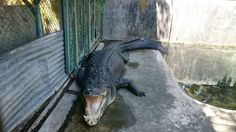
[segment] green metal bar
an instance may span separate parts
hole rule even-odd
[[[72,72],[71,65],[70,67],[71,63],[70,56],[69,39],[69,27],[68,20],[69,22],[68,13],[68,1],[66,0],[62,0],[63,4],[62,2],[63,19],[64,35],[65,51],[65,61],[66,69],[66,73],[69,74]]]
[[[73,7],[73,33],[74,37],[73,37],[74,39],[73,43],[75,46],[75,57],[74,55],[75,60],[75,64],[78,65],[79,61],[78,50],[79,43],[78,42],[78,26],[77,19],[78,21],[77,8],[77,0],[74,0],[73,3],[74,4]]]
[[[35,9],[34,8],[28,0],[22,0],[31,11],[34,15],[35,13]]]
[[[35,17],[36,28],[37,36],[38,38],[43,37],[44,33],[43,30],[42,19],[40,9],[39,3],[40,5],[40,0],[34,0],[34,6],[32,6],[30,2],[27,0],[21,0],[24,2],[34,15]]]
[[[92,47],[93,42],[94,43],[98,36],[95,36],[96,32],[100,32],[101,35],[102,29],[102,22],[103,16],[102,18],[103,10],[102,12],[103,1],[99,0],[73,0],[75,1],[62,0],[62,9],[64,33],[65,49],[65,57],[66,69],[66,73],[69,74],[75,69],[76,71],[76,65],[78,65],[79,60],[84,55],[89,53]],[[96,26],[100,28],[95,31]]]
[[[91,0],[89,0],[88,3],[88,47],[89,51],[88,51],[89,53],[92,46],[92,42],[91,31],[91,3],[90,5]]]
[[[100,14],[101,12],[100,16],[101,14],[100,23],[100,36],[99,36],[101,40],[103,37],[103,11],[104,7],[103,6],[105,2],[105,0],[101,0],[100,3]]]
[[[85,0],[80,0],[80,6],[79,4],[80,8],[80,25],[79,23],[80,28],[79,33],[80,31],[80,46],[81,52],[80,56],[81,56],[86,53],[85,52],[84,45],[85,45],[84,40],[84,7],[83,3],[84,5],[83,1]]]
[[[38,38],[43,37],[44,33],[43,32],[42,19],[40,9],[40,4],[39,6],[40,0],[34,0],[34,4],[35,14],[36,27],[37,35]]]
[[[84,53],[83,46],[83,34],[82,29],[83,31],[82,20],[82,13],[83,15],[82,10],[82,0],[78,0],[77,6],[78,6],[77,12],[78,11],[79,12],[77,16],[78,22],[77,21],[78,25],[78,41],[79,39],[78,46],[79,51],[78,54],[79,58],[83,58],[82,57]]]
[[[81,45],[83,48],[83,52],[86,53],[86,47],[85,49],[86,44],[85,37],[85,9],[84,11],[85,7],[85,1],[83,0],[81,2],[81,25],[82,29],[81,27],[81,33],[82,45]]]
[[[85,13],[84,18],[84,28],[85,26],[84,31],[84,37],[85,35],[84,39],[85,43],[86,54],[90,53],[89,52],[89,48],[88,44],[89,46],[88,35],[88,26],[89,22],[88,15],[88,9],[87,11],[88,7],[88,3],[87,5],[88,1],[86,0],[84,0],[84,8],[85,6],[84,11],[85,12],[84,15]]]
[[[95,42],[96,37],[95,34],[96,25],[95,22],[95,3],[96,5],[95,0],[93,0],[93,24],[92,22],[93,26],[92,24],[93,29],[92,30],[92,35],[94,36],[92,36]]]
[[[86,2],[87,10],[87,17],[86,15],[87,19],[86,17],[87,21],[86,26],[87,26],[86,31],[87,45],[87,53],[91,52],[90,51],[90,42],[91,44],[90,40],[91,42],[90,37],[90,25],[91,27],[90,22],[90,0],[86,1],[87,3]]]

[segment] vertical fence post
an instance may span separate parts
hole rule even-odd
[[[78,22],[77,7],[77,0],[74,0],[73,3],[74,4],[73,7],[72,12],[73,12],[72,16],[73,14],[72,18],[73,16],[72,23],[73,23],[72,25],[73,29],[72,27],[73,35],[74,36],[73,39],[75,40],[73,40],[75,48],[74,51],[75,49],[75,57],[74,55],[75,59],[75,64],[77,65],[79,62],[79,56],[78,51],[79,53],[78,49],[79,51],[78,46],[79,46],[78,39],[78,24],[77,20]]]
[[[66,73],[71,74],[74,69],[75,71],[79,61],[84,55],[89,53],[92,46],[92,44],[97,36],[95,35],[97,31],[101,33],[102,31],[102,16],[103,12],[102,10],[103,0],[72,0],[70,1],[66,0],[62,0],[62,9],[64,33],[65,51],[65,52]],[[101,29],[97,30],[96,29],[96,25]],[[95,22],[97,22],[100,24],[95,24]],[[95,8],[101,8],[99,9],[94,10],[96,9]],[[95,14],[99,14],[96,17]],[[96,13],[94,12],[97,11]]]
[[[99,24],[100,28],[100,39],[104,38],[103,37],[103,9],[104,7],[103,6],[105,2],[105,0],[100,0],[100,26]]]
[[[89,48],[88,53],[90,49],[92,45],[91,43],[92,43],[91,39],[92,41],[91,34],[91,1],[93,0],[89,0],[88,3],[88,50]]]
[[[92,5],[92,22],[91,20],[92,24],[92,27],[91,25],[92,29],[91,34],[93,41],[93,43],[96,38],[95,37],[95,27],[96,29],[95,24],[95,0],[91,1],[93,2]]]
[[[66,0],[62,0],[62,7],[63,23],[64,35],[65,51],[65,58],[66,72],[67,74],[71,73],[72,70],[70,65],[71,65],[70,59],[70,55],[69,40],[69,29],[68,20],[69,22],[68,18],[69,20],[68,15],[68,1]]]
[[[40,6],[39,3],[40,5],[40,0],[34,0],[35,17],[36,25],[37,36],[38,38],[43,37],[44,33],[43,32],[42,19],[40,10]]]

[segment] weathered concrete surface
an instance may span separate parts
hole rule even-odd
[[[222,108],[218,108],[207,104],[204,104],[200,102],[195,100],[196,103],[202,107],[202,109],[206,115],[206,116],[210,118],[211,122],[213,127],[216,132],[235,132],[236,130],[236,111],[223,109]]]
[[[171,7],[170,1],[172,0],[108,0],[105,4],[105,11],[104,15],[103,38],[106,39],[122,39],[138,37],[143,36],[147,36],[155,39],[159,39],[168,38],[170,25],[170,11]]]
[[[48,114],[52,109],[53,111],[54,106],[64,93],[63,93],[65,88],[70,84],[68,83],[72,80],[68,79],[67,79],[60,89],[55,93],[50,101],[44,109],[37,118],[32,124],[28,130],[26,131],[29,132],[33,132],[37,131],[38,127],[43,124],[40,123],[43,123],[44,118],[46,118]],[[71,87],[70,85],[69,89]]]
[[[77,85],[76,81],[74,81],[71,85],[68,90],[72,91],[79,92],[80,90]]]
[[[131,108],[132,112],[137,120],[134,126],[127,129],[123,129],[123,131],[157,131],[157,130],[162,132],[167,131],[176,131],[180,132],[187,131],[202,131],[209,132],[213,130],[210,120],[204,113],[201,109],[202,108],[192,101],[190,101],[178,86],[171,72],[168,67],[165,63],[159,52],[151,51],[153,52],[147,51],[144,52],[138,52],[134,54],[131,54],[130,58],[132,62],[137,62],[141,65],[136,69],[128,68],[127,72],[125,77],[134,80],[136,85],[146,91],[146,97],[141,99],[134,96],[130,93],[126,91],[121,91],[122,96],[123,95],[125,102]]]
[[[236,1],[228,0],[182,0],[114,0],[110,0],[105,2],[104,25],[103,33],[104,39],[121,39],[137,37],[143,36],[147,36],[155,39],[159,39],[163,41],[169,41],[172,43],[177,43],[209,45],[228,46],[236,46],[236,36],[235,38],[236,30],[236,9]]]
[[[107,110],[98,125],[94,127],[88,127],[84,124],[82,116],[83,109],[80,103],[77,105],[76,112],[72,117],[68,119],[67,126],[65,130],[67,132],[76,132],[81,131],[94,132],[92,131],[101,132],[119,131],[126,132],[144,132],[142,131],[155,132],[157,131],[164,132],[168,131],[173,132],[205,132],[222,131],[227,130],[227,132],[232,132],[236,130],[236,122],[235,118],[236,112],[230,111],[229,113],[223,112],[217,108],[211,107],[214,112],[207,110],[209,107],[202,104],[199,104],[186,95],[178,86],[170,70],[159,52],[155,51],[138,51],[130,53],[130,62],[127,66],[125,78],[132,79],[138,87],[146,92],[146,97],[140,98],[137,97],[125,89],[120,89],[117,97],[115,101]],[[220,122],[224,119],[224,123]]]
[[[178,81],[186,83],[209,84],[215,84],[219,81],[223,79],[226,74],[228,77],[232,77],[232,85],[236,80],[236,48],[231,48],[211,47],[213,46],[205,47],[198,46],[184,45],[173,45],[173,44],[169,46],[169,47],[167,59],[167,63],[172,70],[173,70],[175,77]]]
[[[39,132],[54,132],[58,131],[64,122],[66,118],[66,117],[70,110],[72,106],[74,101],[76,100],[77,96],[72,94],[68,94],[66,92],[60,101],[50,115],[39,130]]]

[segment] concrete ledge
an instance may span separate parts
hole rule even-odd
[[[234,110],[230,110],[217,107],[207,104],[205,104],[196,100],[195,100],[190,97],[189,96],[190,100],[191,100],[195,101],[197,104],[201,106],[203,111],[206,115],[208,117],[209,117],[212,123],[213,128],[218,132],[235,132],[236,130],[236,111]]]
[[[70,110],[72,106],[74,101],[76,100],[77,96],[72,94],[65,93],[61,100],[60,101],[50,115],[39,130],[39,132],[54,132],[58,131],[63,124],[66,118],[66,117]]]
[[[90,127],[86,126],[83,120],[82,113],[83,109],[79,103],[77,106],[75,112],[72,116],[67,119],[68,120],[67,125],[64,131],[69,132],[87,131],[90,132],[96,131],[97,132],[108,132],[112,131],[127,132],[141,132],[145,131],[156,132],[154,131],[166,132],[225,132],[223,131],[232,132],[236,131],[235,111],[229,112],[223,111],[216,107],[214,108],[210,108],[203,104],[200,104],[185,94],[178,85],[171,71],[168,67],[160,53],[157,51],[136,51],[130,53],[130,61],[126,67],[127,70],[124,77],[134,81],[135,84],[142,90],[146,92],[146,97],[140,98],[135,96],[126,89],[121,89],[119,90],[115,101],[107,110],[98,125],[94,127]]]
[[[178,81],[186,83],[207,84],[215,84],[219,81],[223,79],[226,74],[228,77],[232,77],[232,86],[236,79],[236,48],[226,49],[225,49],[221,47],[216,47],[208,46],[210,47],[205,47],[186,45],[181,45],[175,44],[177,45],[171,45],[170,44],[167,58],[167,62],[169,66],[173,71],[175,76]]]
[[[57,102],[60,101],[61,97],[62,97],[67,86],[70,85],[71,78],[70,80],[69,77],[58,91],[52,98],[49,103],[40,114],[37,118],[32,124],[28,130],[28,132],[33,132],[37,131],[48,116],[50,114],[50,110],[51,112],[54,108],[56,104],[57,106]]]

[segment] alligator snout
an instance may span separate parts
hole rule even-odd
[[[104,111],[105,103],[106,105],[106,100],[105,95],[101,95],[97,96],[86,96],[85,99],[85,103],[86,105],[84,118],[85,122],[90,126],[93,126],[97,124],[101,117]]]
[[[99,117],[93,116],[85,116],[84,114],[84,119],[86,123],[90,126],[95,126],[98,122],[100,119]]]

